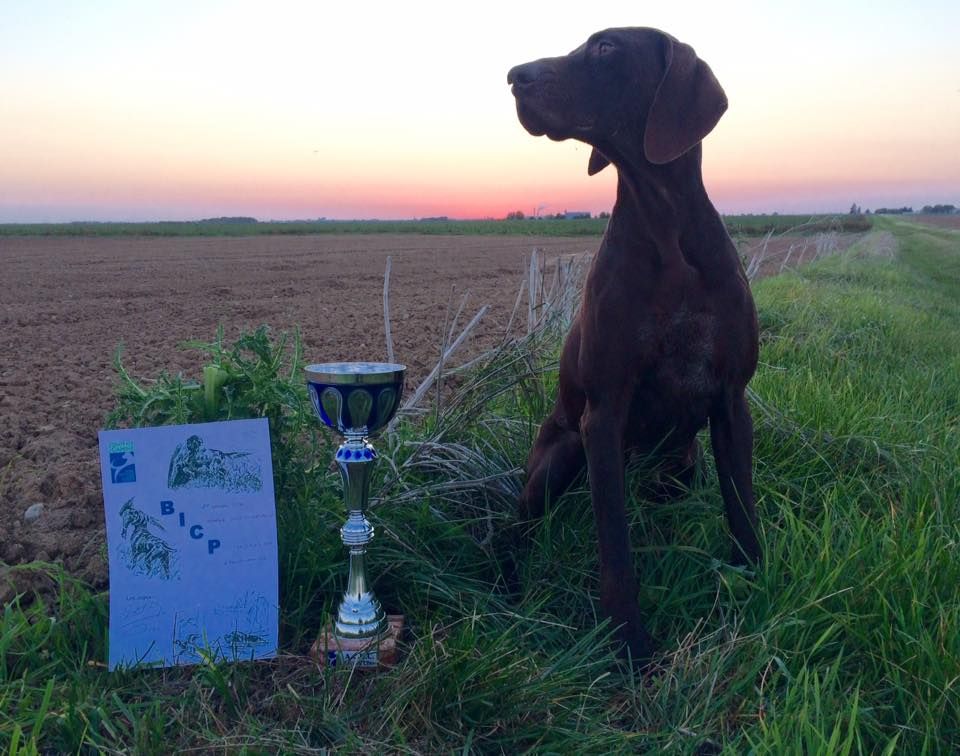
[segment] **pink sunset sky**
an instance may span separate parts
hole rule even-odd
[[[616,178],[612,169],[588,178],[586,145],[530,137],[517,122],[505,72],[516,63],[570,51],[596,29],[630,25],[659,27],[692,45],[714,71],[731,101],[729,110],[704,145],[704,172],[708,191],[721,212],[844,212],[855,202],[864,208],[960,202],[960,3],[952,2],[663,3],[609,2],[533,4],[492,2],[459,6],[447,3],[205,2],[35,2],[0,5],[0,223],[87,220],[159,220],[245,214],[265,219],[318,218],[504,217],[510,211],[610,210]]]

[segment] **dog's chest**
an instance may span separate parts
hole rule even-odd
[[[716,322],[713,318],[678,312],[640,327],[637,339],[646,341],[650,349],[643,350],[647,357],[635,366],[628,435],[628,443],[646,448],[656,447],[668,437],[678,439],[681,446],[705,424],[719,388],[716,365]]]
[[[640,327],[639,339],[646,340],[650,348],[645,350],[649,363],[640,367],[640,383],[655,391],[665,398],[674,398],[681,402],[712,396],[717,388],[717,321],[711,314],[682,309],[655,318]]]

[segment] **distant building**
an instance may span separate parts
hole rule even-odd
[[[591,219],[591,213],[586,211],[565,211],[563,216],[565,220],[578,219]]]

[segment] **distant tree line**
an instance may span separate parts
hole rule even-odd
[[[567,220],[571,219],[590,218],[589,212],[560,212],[553,214],[546,214],[526,216],[523,211],[518,210],[507,213],[506,220],[523,220],[527,218],[534,219]],[[610,216],[610,212],[604,211],[593,217],[599,219],[608,219]]]
[[[935,205],[924,205],[920,212],[923,214],[942,214],[946,215],[960,212],[953,204],[939,204]],[[875,210],[875,214],[912,214],[914,211],[912,207],[905,206],[898,208],[888,208],[882,207]],[[849,210],[849,215],[870,214],[870,210],[863,211],[860,206],[854,203]]]

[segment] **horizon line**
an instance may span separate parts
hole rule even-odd
[[[571,218],[557,218],[557,214],[547,214],[539,216],[527,215],[519,219],[489,216],[476,217],[432,216],[393,218],[369,217],[335,218],[322,216],[313,218],[266,219],[243,215],[209,216],[186,219],[170,219],[106,220],[78,219],[58,221],[0,221],[0,226],[31,226],[88,225],[108,225],[204,223],[221,222],[271,224],[305,223],[392,223],[441,222],[501,222],[509,220],[535,221],[540,220],[593,220],[608,219],[587,211],[565,211],[572,213],[583,212],[582,216]],[[850,210],[820,210],[804,212],[788,211],[717,213],[722,217],[753,216],[801,216],[850,215]],[[909,206],[894,208],[878,208],[877,210],[897,210],[904,214],[923,214],[922,210],[915,210]],[[868,207],[860,214],[874,214]],[[610,211],[604,211],[609,218]]]

